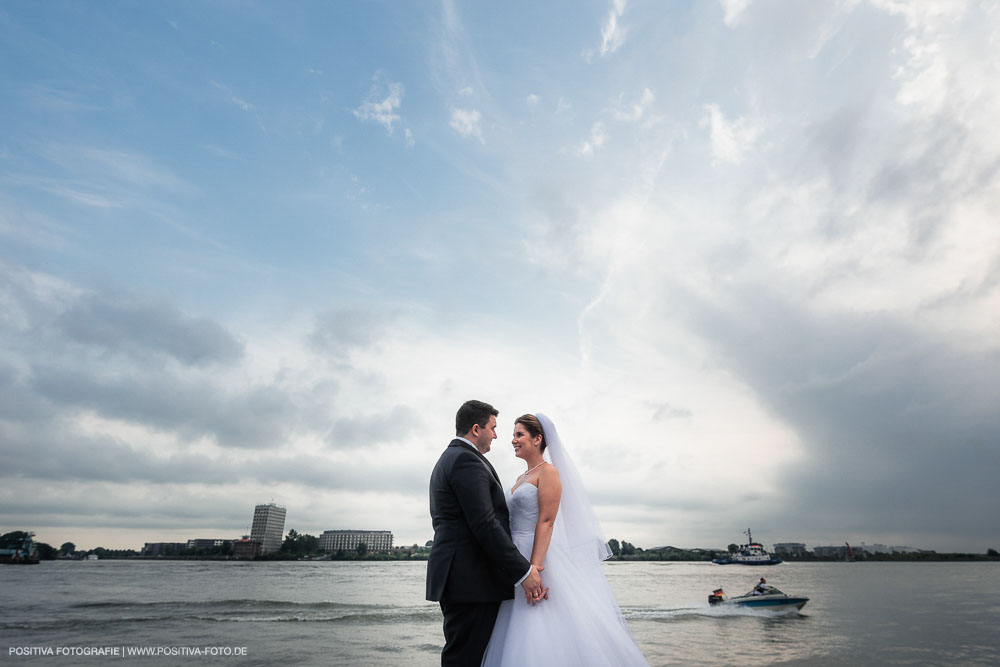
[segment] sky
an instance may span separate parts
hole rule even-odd
[[[249,531],[254,505],[272,501],[287,508],[286,530],[391,529],[397,545],[422,544],[433,536],[427,505],[429,471],[452,436],[457,406],[474,397],[499,408],[499,436],[488,455],[508,487],[525,467],[509,447],[515,417],[532,411],[551,416],[581,472],[606,535],[641,546],[726,547],[749,527],[762,542],[870,543],[978,553],[1000,544],[1000,131],[1000,6],[979,1],[506,2],[12,2],[0,3],[0,528],[35,531],[43,543],[140,549],[145,542],[237,537]]]

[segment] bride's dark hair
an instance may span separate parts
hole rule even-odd
[[[519,424],[523,425],[531,437],[542,436],[540,452],[544,452],[547,445],[545,439],[544,431],[540,422],[533,414],[525,414],[515,420],[515,424]]]

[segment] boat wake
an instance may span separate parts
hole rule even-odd
[[[794,608],[777,611],[751,608],[739,606],[708,606],[701,605],[666,609],[656,608],[626,608],[622,610],[626,618],[669,622],[689,619],[695,617],[719,618],[734,617],[778,618],[788,616],[799,616],[803,614]]]
[[[235,600],[201,601],[124,602],[108,601],[80,602],[69,606],[70,614],[27,622],[16,620],[0,623],[0,630],[41,630],[54,631],[92,627],[113,627],[175,622],[216,623],[325,623],[367,625],[371,624],[396,625],[402,623],[424,623],[441,617],[438,607],[429,603],[405,607],[386,605],[347,604],[332,602],[299,603],[290,601],[239,599]]]

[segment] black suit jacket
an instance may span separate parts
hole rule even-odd
[[[426,596],[427,600],[457,603],[491,602],[514,598],[514,585],[529,571],[530,564],[518,551],[511,539],[508,511],[502,487],[495,471],[483,455],[461,440],[454,439],[441,455],[432,473],[430,483],[430,511],[435,533],[427,568]]]

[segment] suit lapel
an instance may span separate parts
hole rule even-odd
[[[483,454],[473,447],[465,443],[464,441],[456,439],[451,442],[450,446],[456,446],[461,447],[473,452],[477,456],[490,472],[493,478],[502,489],[502,484],[499,479],[498,475],[493,467]]]

